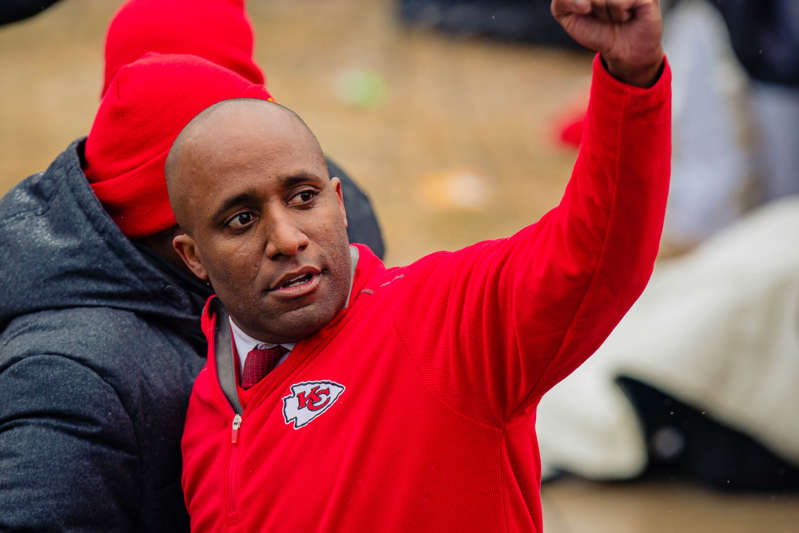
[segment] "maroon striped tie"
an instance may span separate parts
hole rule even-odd
[[[256,384],[274,368],[288,350],[280,345],[270,348],[260,349],[258,344],[255,349],[251,350],[247,355],[241,377],[241,387],[247,389]]]

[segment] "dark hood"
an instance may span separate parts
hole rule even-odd
[[[127,310],[198,331],[198,319],[204,299],[210,292],[170,268],[166,263],[144,253],[122,233],[106,213],[94,194],[81,169],[82,139],[70,145],[45,172],[33,175],[20,183],[0,200],[0,329],[17,316],[42,310],[77,307],[108,307]]]

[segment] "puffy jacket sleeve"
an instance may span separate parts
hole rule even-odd
[[[561,202],[540,220],[507,239],[484,242],[453,253],[435,254],[409,267],[408,283],[414,283],[410,314],[415,319],[412,327],[399,326],[401,336],[407,340],[409,350],[423,350],[425,379],[443,401],[467,416],[492,425],[504,425],[516,414],[536,404],[541,395],[593,353],[641,293],[651,273],[659,245],[670,173],[670,72],[667,64],[657,84],[646,90],[621,83],[610,76],[596,56],[591,97],[578,158]]]
[[[60,355],[30,355],[0,365],[0,531],[73,532],[126,532],[135,530],[136,512],[139,507],[137,445],[132,423],[115,390],[94,371],[76,361]]]

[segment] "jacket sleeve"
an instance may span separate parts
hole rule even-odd
[[[135,532],[136,514],[139,507],[138,464],[136,440],[131,421],[115,390],[91,369],[69,358],[58,355],[30,355],[0,367],[0,531],[73,532]]]
[[[424,378],[443,401],[465,415],[492,425],[504,425],[518,412],[536,404],[540,396],[594,352],[643,290],[651,273],[659,245],[670,173],[670,72],[667,63],[656,85],[646,90],[627,85],[611,77],[596,56],[590,101],[578,158],[561,202],[538,222],[507,239],[483,242],[454,253],[434,254],[415,267],[415,293],[423,296],[413,311],[417,326],[399,335],[423,347]]]

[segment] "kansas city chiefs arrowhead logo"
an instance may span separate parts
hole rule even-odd
[[[283,410],[284,418],[286,425],[294,420],[294,429],[298,429],[306,425],[331,407],[345,389],[343,385],[330,381],[310,381],[295,384],[291,386],[292,394],[283,398],[284,404]]]

